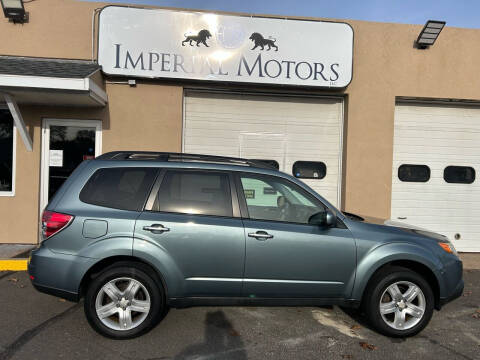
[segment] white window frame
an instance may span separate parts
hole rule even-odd
[[[15,121],[12,120],[13,132],[13,138],[12,165],[12,190],[10,191],[0,191],[0,197],[11,197],[15,196],[16,170],[16,135],[17,131],[16,130]],[[8,110],[8,109],[7,105],[1,104],[0,105],[0,109],[4,109]]]

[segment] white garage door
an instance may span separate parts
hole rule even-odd
[[[402,221],[441,233],[449,237],[459,251],[480,251],[480,174],[480,109],[475,107],[459,107],[436,105],[404,105],[396,105],[395,116],[393,176],[392,189],[392,219]]]
[[[285,97],[254,95],[243,95],[190,92],[185,95],[183,151],[189,153],[198,153],[278,161],[280,170],[292,175],[292,165],[297,161],[323,162],[326,167],[326,174],[323,178],[303,180],[333,204],[338,205],[340,196],[342,137],[343,128],[342,103],[341,99],[329,99]]]

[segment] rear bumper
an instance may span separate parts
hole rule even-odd
[[[94,259],[77,256],[58,253],[54,253],[45,246],[41,246],[32,251],[28,267],[28,271],[32,284],[38,291],[72,301],[79,301],[79,296],[78,292],[83,275]]]
[[[78,302],[79,300],[79,295],[78,293],[74,293],[59,289],[47,287],[36,283],[32,279],[32,284],[37,291],[50,295],[51,295],[65,299],[74,302]]]

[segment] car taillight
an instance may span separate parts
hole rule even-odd
[[[74,217],[70,215],[49,211],[45,210],[42,215],[42,234],[44,239],[48,238],[61,230],[65,227],[72,221]]]

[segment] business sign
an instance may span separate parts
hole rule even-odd
[[[332,22],[289,20],[285,19],[222,15],[192,12],[108,6],[100,12],[99,29],[98,61],[106,74],[136,77],[188,79],[233,82],[311,86],[339,88],[346,87],[352,79],[353,31],[349,24]]]

